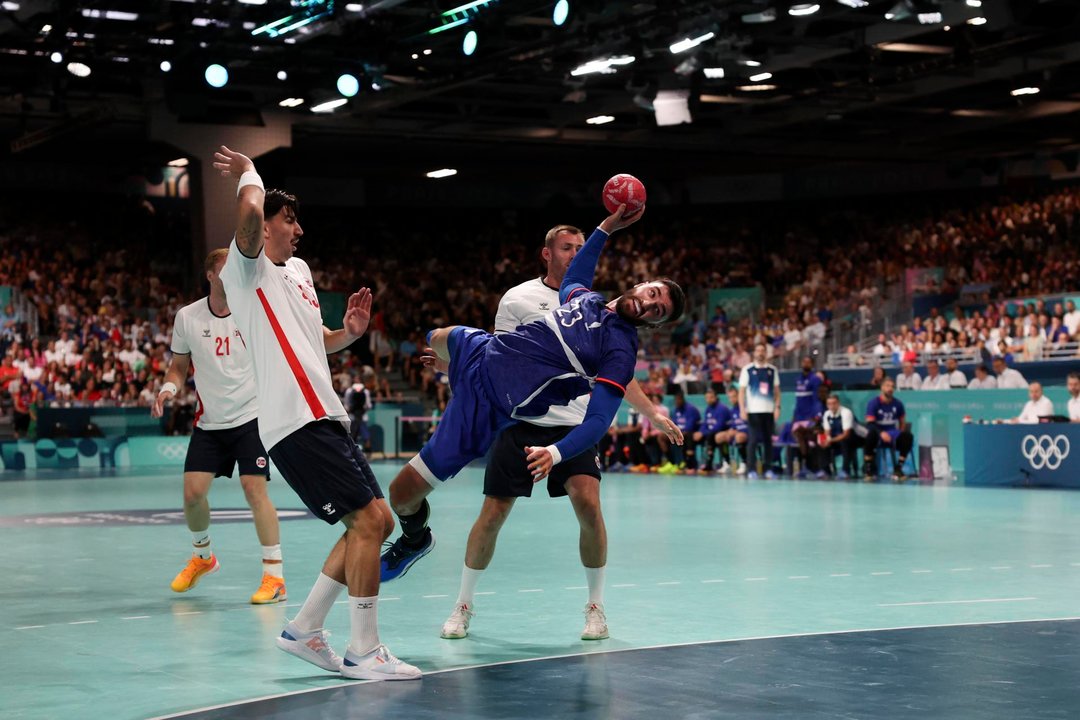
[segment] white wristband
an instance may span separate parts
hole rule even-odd
[[[557,465],[561,462],[562,458],[561,454],[555,445],[550,445],[545,447],[552,457],[552,464],[553,466]]]
[[[241,190],[247,186],[255,186],[265,192],[265,188],[262,180],[256,171],[252,170],[243,173],[240,178],[237,190],[237,196],[239,196]]]
[[[163,384],[159,394],[166,392],[171,392],[175,396],[178,390],[177,386],[171,381]]]

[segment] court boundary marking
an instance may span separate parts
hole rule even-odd
[[[918,625],[912,625],[782,634],[652,645],[585,652],[569,653],[557,655],[484,663],[424,672],[424,677],[466,670],[475,670],[493,667],[598,655],[605,655],[647,650],[729,644],[743,642],[858,634],[878,632],[963,627],[982,627],[986,626],[1056,622],[1080,621],[1080,616],[1046,618]],[[170,720],[187,717],[197,714],[269,700],[339,689],[351,686],[387,681],[371,680],[360,680],[340,683],[324,687],[309,688],[245,699],[148,718],[148,720]]]

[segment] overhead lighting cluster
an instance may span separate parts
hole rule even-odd
[[[678,54],[697,47],[703,43],[715,38],[715,33],[710,31],[692,38],[688,37],[680,40],[670,45],[669,49],[672,54]]]
[[[301,0],[292,3],[299,11],[252,30],[250,35],[257,36],[265,34],[269,38],[277,38],[308,25],[321,19],[328,18],[334,11],[334,0]]]

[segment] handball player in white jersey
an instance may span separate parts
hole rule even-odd
[[[210,286],[210,295],[180,309],[175,316],[171,346],[173,356],[162,387],[151,410],[152,417],[161,417],[165,405],[186,381],[190,368],[196,368],[196,415],[184,465],[184,517],[192,534],[193,550],[191,559],[170,584],[175,592],[191,591],[203,576],[219,570],[217,556],[212,552],[209,532],[210,512],[207,496],[214,477],[232,477],[234,466],[238,466],[241,485],[252,512],[257,534],[262,547],[263,573],[261,585],[251,598],[252,604],[271,604],[286,600],[277,512],[265,490],[269,475],[267,456],[260,439],[257,423],[256,389],[248,348],[231,315],[219,275],[227,257],[227,249],[216,249],[207,256],[203,267]]]
[[[277,189],[266,192],[250,158],[222,146],[213,165],[225,176],[239,178],[237,230],[221,277],[237,324],[251,350],[259,404],[259,432],[276,468],[312,512],[330,525],[341,523],[346,529],[331,551],[304,605],[276,641],[280,648],[318,666],[354,679],[407,680],[420,678],[420,670],[398,659],[380,642],[377,623],[380,548],[394,528],[393,517],[363,453],[348,434],[349,418],[332,382],[326,355],[347,348],[367,330],[371,312],[371,294],[367,287],[349,297],[342,330],[331,331],[323,325],[318,298],[307,263],[293,255],[303,232],[297,219],[297,198]],[[323,627],[331,606],[347,586],[351,626],[350,639],[343,659],[330,648]]]
[[[499,533],[517,498],[531,496],[534,480],[522,448],[529,446],[546,446],[559,440],[584,421],[589,398],[585,395],[564,406],[554,406],[544,416],[520,423],[504,430],[495,441],[485,473],[484,487],[485,501],[469,535],[458,598],[452,613],[442,628],[443,639],[465,638],[474,612],[475,590],[481,574],[491,562]],[[582,640],[601,640],[609,636],[603,602],[604,579],[607,555],[607,536],[600,503],[599,488],[601,477],[598,450],[593,448],[554,467],[547,479],[547,490],[551,497],[568,496],[580,525],[579,550],[587,581],[588,601],[585,607],[586,623],[581,636]],[[547,232],[541,254],[546,270],[543,276],[534,278],[509,289],[500,300],[495,321],[495,334],[515,331],[517,327],[541,319],[559,307],[559,289],[572,260],[585,243],[584,233],[573,225],[557,225]],[[672,441],[681,444],[681,433],[671,420],[659,414],[635,380],[627,386],[626,400],[668,434]]]

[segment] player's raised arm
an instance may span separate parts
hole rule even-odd
[[[607,239],[611,234],[636,222],[644,213],[644,205],[635,212],[626,215],[626,205],[620,205],[617,211],[605,219],[590,236],[584,245],[571,262],[560,287],[560,303],[567,303],[578,288],[588,289],[592,286],[598,261]]]
[[[252,160],[243,154],[231,150],[223,145],[215,155],[213,165],[224,177],[236,177],[239,181],[237,196],[238,214],[235,238],[237,246],[241,253],[250,258],[256,258],[263,249],[263,206],[265,191],[263,183],[256,171]]]

